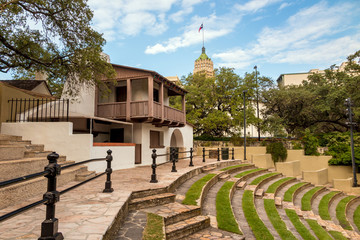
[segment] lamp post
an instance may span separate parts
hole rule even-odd
[[[258,74],[257,70],[257,66],[255,64],[254,68],[255,70],[256,86],[256,94],[257,110],[257,117],[259,120],[259,100],[258,87],[257,74]],[[258,131],[258,141],[260,141],[260,124],[259,122],[257,127]]]
[[[244,111],[244,160],[248,160],[246,158],[246,96],[247,90],[244,90],[243,93],[244,108],[243,113]]]
[[[354,157],[354,151],[353,132],[353,126],[356,124],[352,122],[352,120],[353,114],[351,109],[352,103],[350,98],[347,98],[345,101],[345,105],[347,108],[347,113],[349,122],[346,124],[350,126],[351,147],[351,156],[352,160],[353,176],[353,187],[357,187],[357,182],[356,169],[356,165]]]

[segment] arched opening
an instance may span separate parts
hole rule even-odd
[[[172,134],[171,137],[170,143],[170,147],[175,147],[179,148],[180,147],[184,147],[183,137],[181,131],[179,129],[175,129]]]

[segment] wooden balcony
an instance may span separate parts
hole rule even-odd
[[[183,126],[185,123],[185,114],[180,110],[172,108],[168,106],[164,106],[164,113],[162,113],[162,108],[161,104],[157,102],[153,102],[153,114],[149,114],[149,101],[132,101],[130,104],[130,114],[129,114],[131,122],[151,122],[155,125],[164,126]],[[122,120],[126,120],[127,114],[126,102],[114,102],[110,103],[104,103],[98,104],[97,109],[97,116],[106,118]]]

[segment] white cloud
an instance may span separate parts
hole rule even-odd
[[[207,18],[194,17],[191,21],[193,24],[186,26],[184,31],[181,36],[173,37],[162,43],[158,43],[152,46],[147,46],[145,53],[148,54],[152,54],[165,53],[172,52],[182,47],[186,47],[194,44],[202,42],[202,34],[199,33],[198,30],[200,23],[204,23],[204,29],[205,39],[208,41],[212,39],[220,37],[232,32],[237,23],[240,21],[241,17],[226,16],[222,16],[218,17],[214,13]]]
[[[358,48],[360,43],[359,34],[349,37],[334,37],[347,27],[348,12],[352,10],[352,5],[346,3],[330,6],[325,2],[321,2],[308,8],[301,10],[293,16],[289,17],[284,26],[276,28],[265,27],[260,33],[255,43],[245,48],[236,48],[222,53],[214,54],[212,58],[218,58],[223,64],[240,67],[261,61],[267,62],[296,63],[310,63],[327,60],[334,61],[344,57]]]
[[[282,1],[283,0],[251,0],[244,4],[236,4],[235,7],[237,10],[247,12],[256,12],[261,9],[269,5]]]
[[[166,14],[171,8],[177,0],[154,0],[150,1],[146,0],[121,0],[113,1],[89,0],[89,5],[94,12],[93,24],[95,29],[100,32],[104,33],[105,38],[109,41],[112,41],[125,36],[131,36],[139,34],[141,32],[152,35],[162,34],[167,29],[166,18]]]
[[[189,14],[193,12],[194,8],[192,7],[195,5],[203,2],[207,0],[183,0],[181,4],[181,9],[175,13],[171,15],[170,14],[170,19],[178,23],[179,22],[183,21],[184,17]]]
[[[281,10],[285,8],[290,6],[291,4],[287,2],[285,2],[281,4],[279,8],[279,10]]]

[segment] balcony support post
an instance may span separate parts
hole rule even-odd
[[[160,84],[160,91],[159,95],[161,107],[161,123],[165,122],[164,121],[164,84],[163,79]]]
[[[127,91],[126,108],[126,121],[130,121],[131,119],[131,108],[132,92],[131,79],[127,79]]]
[[[154,102],[153,104],[154,99],[153,96],[154,86],[153,77],[151,76],[152,77],[148,77],[148,116],[149,118],[153,118],[154,117],[153,108]]]

